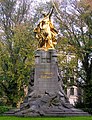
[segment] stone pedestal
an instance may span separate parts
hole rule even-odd
[[[57,59],[57,55],[55,50],[51,50],[47,51],[38,50],[37,52],[36,50],[35,61],[35,70],[34,85],[34,89],[36,92],[36,94],[41,96],[45,94],[45,93],[49,93],[54,94],[58,92],[59,90],[58,78],[58,74]]]
[[[20,109],[10,111],[5,114],[7,115],[26,116],[89,116],[89,114],[80,110],[76,109],[70,104],[66,95],[63,90],[62,83],[62,79],[60,82],[60,78],[57,63],[57,55],[56,50],[51,50],[51,49],[47,51],[41,50],[37,50],[35,56],[35,69],[31,77],[31,79],[29,83],[28,94],[26,98],[23,103],[22,105],[21,103]]]

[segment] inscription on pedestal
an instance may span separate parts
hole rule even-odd
[[[39,78],[44,79],[48,79],[53,77],[53,73],[49,72],[51,73],[47,72],[41,72]]]

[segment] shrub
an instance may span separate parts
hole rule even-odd
[[[92,114],[92,108],[90,108],[91,106],[91,104],[89,108],[89,105],[86,104],[82,102],[79,102],[75,104],[75,107],[78,108],[82,109],[84,111],[90,113],[88,114]]]
[[[8,106],[0,106],[0,114],[1,114],[10,110],[12,108]]]

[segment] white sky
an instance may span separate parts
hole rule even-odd
[[[51,0],[37,0],[39,1],[46,2],[46,1],[49,2]]]
[[[45,3],[51,1],[49,0],[35,0],[33,1],[41,2]]]

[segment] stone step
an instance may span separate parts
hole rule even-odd
[[[90,115],[86,112],[48,112],[44,114],[46,115],[44,116],[92,116]]]
[[[66,112],[58,111],[44,111],[44,114],[41,116],[58,116],[56,117],[61,116],[92,116],[86,112],[74,112],[64,111]],[[17,113],[17,115],[15,110],[15,112],[13,111],[9,112],[11,111],[4,113],[3,115],[15,116],[13,115],[17,116],[40,116],[38,114],[36,115],[36,113],[33,114],[33,113],[29,111],[30,112],[26,111],[28,112],[22,112],[22,111]]]

